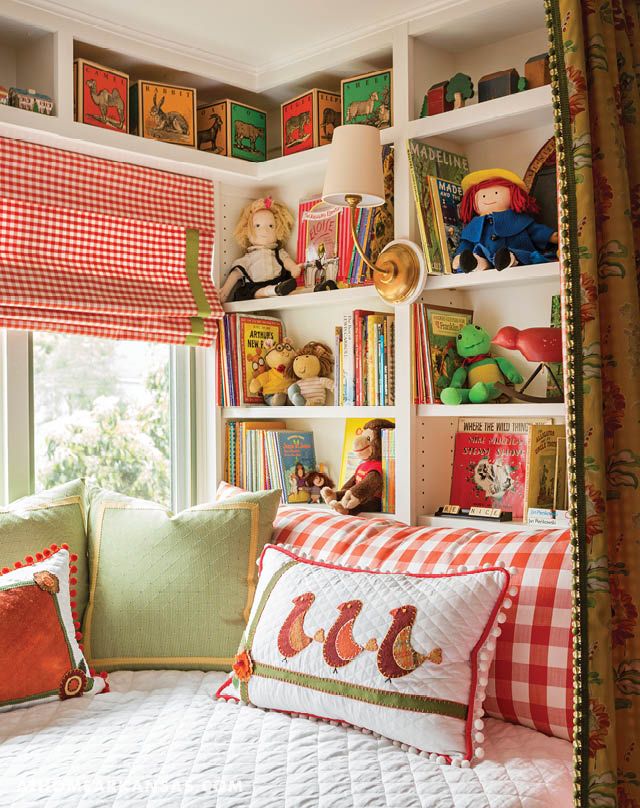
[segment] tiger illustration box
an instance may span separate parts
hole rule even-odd
[[[375,126],[380,129],[391,127],[393,118],[392,79],[392,69],[373,72],[342,80],[342,124],[366,124]]]
[[[339,94],[317,89],[313,89],[286,102],[281,105],[282,150],[283,156],[330,143],[332,139],[334,127],[340,125],[341,111],[341,99]]]
[[[223,155],[250,161],[258,162],[266,160],[267,115],[265,111],[229,99],[225,99],[215,103],[198,107],[198,148]]]
[[[129,78],[128,74],[79,58],[74,61],[74,100],[75,120],[82,123],[123,132],[129,132]]]
[[[196,147],[196,89],[157,83],[141,80],[132,84],[130,90],[130,131],[140,136],[169,143]]]

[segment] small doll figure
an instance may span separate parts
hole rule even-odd
[[[335,485],[334,481],[323,472],[321,471],[315,470],[308,473],[305,478],[306,488],[309,494],[311,503],[318,504],[321,502],[321,494],[322,488],[327,487],[333,489]]]
[[[244,256],[234,264],[219,292],[219,299],[223,303],[231,299],[235,301],[289,294],[297,287],[296,281],[303,267],[294,262],[282,246],[292,231],[294,219],[287,207],[269,197],[255,200],[245,207],[233,234],[239,245],[247,250]]]
[[[286,500],[290,503],[308,503],[310,499],[310,495],[307,486],[307,475],[303,464],[298,461],[294,470],[290,476],[291,492]]]
[[[333,356],[331,350],[323,343],[311,341],[297,352],[287,372],[288,379],[295,380],[288,388],[288,396],[292,404],[298,406],[320,406],[326,404],[326,390],[334,390],[334,381],[329,378],[333,365]]]
[[[249,381],[249,391],[255,395],[262,392],[265,404],[272,406],[282,406],[287,404],[287,392],[290,382],[287,373],[296,354],[295,348],[287,341],[275,344],[271,338],[263,341],[264,364],[268,369]]]
[[[527,191],[524,182],[513,172],[502,169],[489,169],[469,173],[462,181],[463,196],[460,206],[460,217],[464,225],[461,235],[461,239],[452,263],[453,270],[466,272],[493,267],[499,270],[520,264],[527,265],[555,260],[558,234],[546,225],[535,221],[532,215],[540,212],[537,202]]]

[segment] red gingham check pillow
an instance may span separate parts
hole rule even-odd
[[[489,679],[485,709],[489,715],[565,739],[571,738],[573,719],[571,614],[572,568],[568,530],[513,531],[497,533],[466,528],[454,529],[409,527],[383,518],[357,518],[285,506],[280,508],[274,524],[273,542],[292,546],[296,550],[308,553],[315,559],[390,571],[421,573],[441,572],[459,565],[495,564],[500,561],[518,570],[513,579],[519,591],[503,625]]]

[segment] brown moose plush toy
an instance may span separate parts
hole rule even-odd
[[[357,514],[361,512],[380,512],[382,505],[382,492],[383,482],[381,456],[381,429],[394,429],[394,423],[384,419],[375,419],[366,423],[361,433],[354,438],[353,449],[360,461],[353,476],[345,483],[342,489],[338,490],[325,486],[321,492],[324,500],[331,508],[341,514]]]

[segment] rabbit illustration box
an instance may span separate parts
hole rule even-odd
[[[131,133],[169,143],[196,147],[196,89],[144,81],[140,80],[131,85],[130,98]]]
[[[123,132],[129,132],[129,76],[125,73],[79,58],[74,61],[74,101],[75,119],[82,123]]]
[[[317,89],[313,89],[282,104],[281,109],[282,143],[282,154],[286,155],[327,144],[331,142],[334,128],[340,125],[341,113],[341,99],[339,94]]]
[[[392,110],[392,69],[373,72],[342,80],[342,124],[366,124],[375,126],[380,129],[390,127],[393,121]]]
[[[267,115],[265,111],[229,99],[225,99],[210,105],[201,107],[198,111],[198,136],[199,148],[212,151],[224,155],[255,162],[266,161]]]

